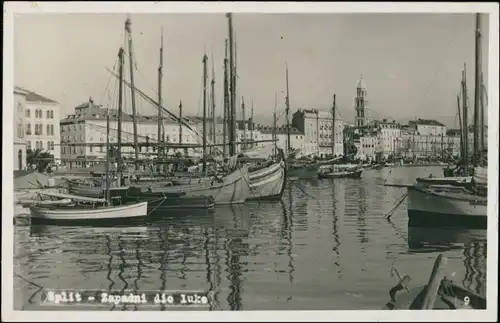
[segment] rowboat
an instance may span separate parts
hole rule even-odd
[[[123,222],[128,223],[132,220],[138,219],[147,216],[147,202],[119,205],[109,205],[107,199],[102,199],[83,197],[59,193],[45,193],[51,196],[68,198],[74,201],[74,205],[51,205],[43,206],[39,205],[30,207],[30,219],[32,223],[49,223],[69,225],[76,225],[102,223],[102,224],[111,222],[116,223]]]
[[[323,178],[350,178],[357,179],[361,178],[361,175],[363,170],[358,168],[355,166],[347,165],[349,166],[341,165],[326,165],[321,167],[318,171],[318,178],[322,179]]]
[[[408,286],[412,279],[408,274],[401,278],[398,284],[389,290],[390,301],[382,308],[388,310],[418,310],[447,309],[486,309],[486,298],[459,285],[448,279],[444,276],[447,259],[440,253],[435,262],[428,282],[426,285],[409,289]]]

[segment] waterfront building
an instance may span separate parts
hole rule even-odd
[[[374,121],[374,127],[377,131],[377,135],[378,139],[376,152],[385,158],[387,158],[390,156],[395,156],[400,154],[401,150],[402,141],[401,134],[401,125],[394,120],[389,122],[386,118],[381,121]]]
[[[32,91],[18,87],[15,88],[17,92],[23,93],[24,111],[23,117],[24,121],[24,127],[26,150],[30,150],[41,149],[48,152],[53,155],[56,162],[59,162],[61,157],[59,120],[60,118],[60,107],[59,103]]]
[[[13,139],[13,153],[14,161],[13,166],[14,170],[22,170],[26,168],[27,157],[26,152],[26,147],[24,117],[26,106],[26,100],[27,92],[20,88],[16,87],[14,88],[13,131],[14,129]]]
[[[100,105],[96,104],[91,100],[76,107],[75,112],[60,121],[61,151],[61,156],[63,163],[68,164],[72,167],[85,167],[91,165],[94,161],[105,160],[106,130],[106,116],[107,110]],[[186,126],[182,125],[182,138],[179,122],[165,117],[162,121],[164,139],[166,143],[201,144],[202,139]],[[154,115],[137,115],[136,120],[139,143],[153,143],[158,142],[158,117]],[[131,115],[123,113],[121,117],[122,132],[121,130],[122,143],[133,144],[133,123]],[[109,109],[110,121],[109,141],[112,145],[117,143],[118,133],[118,126],[117,121],[118,113],[117,109]],[[188,148],[190,149],[165,148],[166,154],[171,155],[178,153],[195,156],[201,154],[201,148]],[[150,147],[142,146],[140,150],[140,158],[151,159],[156,157],[156,147]],[[201,134],[201,127],[197,117],[183,117],[184,121],[192,128]],[[121,151],[124,158],[132,158],[134,154],[134,148],[130,146],[124,146]]]
[[[412,120],[408,122],[408,126],[416,131],[416,135],[431,136],[445,136],[446,134],[447,127],[443,124],[435,120],[423,119],[419,118],[416,120]]]
[[[303,134],[303,146],[302,151],[304,155],[329,156],[332,154],[332,139],[335,140],[334,156],[340,156],[344,154],[343,148],[344,136],[344,123],[342,119],[335,117],[335,129],[332,130],[333,124],[333,120],[331,112],[314,109],[299,109],[292,115],[292,126],[297,129],[299,133]]]

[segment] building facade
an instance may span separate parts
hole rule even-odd
[[[64,164],[74,167],[85,167],[96,161],[105,159],[105,151],[107,127],[107,109],[90,101],[75,107],[75,113],[66,117],[60,121],[61,151],[61,158]],[[162,119],[162,132],[166,143],[201,145],[203,140],[185,125],[180,126],[178,121],[166,118]],[[139,143],[153,143],[158,142],[158,116],[137,115],[136,119],[138,138]],[[125,159],[134,157],[135,151],[131,145],[134,141],[133,130],[133,120],[131,115],[122,112],[121,121],[121,128],[122,155]],[[109,143],[115,145],[118,141],[118,110],[110,109]],[[180,149],[176,148],[165,148],[166,154],[171,155],[179,152],[184,155],[196,156],[202,153],[202,149],[198,147]],[[151,159],[156,157],[156,147],[140,146],[140,159]],[[184,121],[188,124],[190,128],[201,134],[201,127],[195,117],[183,117]]]
[[[26,146],[26,150],[31,150],[40,149],[48,152],[53,155],[56,162],[59,162],[61,157],[60,138],[60,127],[59,123],[60,117],[60,107],[59,103],[34,92],[18,88],[25,93],[24,125]]]
[[[332,146],[334,146],[334,155],[339,156],[343,155],[343,132],[344,128],[343,121],[339,118],[335,118],[335,127],[333,124],[333,120],[332,113],[315,109],[310,110],[304,109],[300,109],[292,115],[292,126],[297,129],[299,133],[302,133],[304,137],[302,150],[304,155],[328,156],[332,155]]]
[[[15,87],[14,90],[14,109],[13,128],[14,132],[13,139],[13,151],[14,161],[13,166],[14,170],[21,170],[25,169],[27,165],[26,141],[25,137],[24,124],[24,117],[26,106],[26,97],[27,93],[23,89]]]

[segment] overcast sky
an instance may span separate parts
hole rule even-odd
[[[470,104],[473,105],[474,67],[474,40],[475,14],[358,14],[235,14],[233,19],[238,51],[238,96],[244,96],[248,108],[253,99],[255,115],[271,119],[275,92],[279,93],[279,109],[283,109],[285,84],[285,61],[289,67],[290,100],[292,112],[299,108],[330,109],[333,94],[337,94],[337,105],[341,116],[352,122],[356,86],[361,74],[367,87],[369,106],[372,115],[405,119],[417,117],[436,118],[448,123],[453,122],[457,111],[456,102],[463,64],[467,64]],[[14,25],[15,31],[14,75],[16,84],[60,102],[64,115],[71,113],[74,107],[92,97],[98,103],[116,105],[116,82],[105,68],[113,69],[120,46],[125,46],[124,29],[125,15],[93,14],[16,14]],[[137,67],[135,74],[136,86],[152,96],[156,97],[161,27],[164,34],[164,68],[163,91],[167,108],[177,110],[178,103],[182,99],[185,114],[202,114],[202,58],[205,51],[209,57],[209,71],[213,60],[215,66],[217,111],[221,111],[224,44],[227,33],[227,18],[222,14],[179,14],[131,15],[135,56]],[[483,14],[483,71],[487,80],[488,44],[488,16]],[[138,108],[142,114],[155,113],[153,108],[138,97]],[[127,78],[129,65],[126,61]]]

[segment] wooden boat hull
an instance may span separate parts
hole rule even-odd
[[[202,181],[195,184],[164,187],[151,187],[150,189],[151,193],[185,193],[186,197],[201,196],[213,196],[216,205],[227,204],[233,204],[244,203],[246,199],[250,197],[250,182],[248,168],[249,167],[245,166],[234,171],[219,181],[215,179],[208,181]]]
[[[172,195],[168,195],[155,193],[143,192],[138,188],[132,188],[124,200],[128,202],[140,202],[144,201],[148,202],[148,212],[158,214],[165,211],[184,209],[214,209],[215,201],[212,196],[192,196],[188,197],[180,194]]]
[[[263,169],[254,172],[249,175],[250,183],[251,195],[247,200],[278,200],[282,197],[286,183],[286,179],[287,175],[285,162],[281,161],[273,164]]]
[[[460,186],[464,186],[471,183],[472,179],[472,177],[445,177],[443,178],[418,178],[416,179],[417,183],[431,185],[449,185]]]
[[[445,280],[442,280],[440,288],[439,295],[436,300],[432,309],[436,310],[443,309],[474,309],[478,310],[482,309],[486,309],[486,298],[483,297],[456,284]],[[426,289],[425,286],[422,286],[413,288],[397,297],[396,301],[388,303],[382,308],[388,310],[419,310],[421,307]]]
[[[291,177],[299,179],[313,179],[317,178],[317,171],[319,167],[319,164],[316,168],[316,166],[292,167],[288,167],[287,172],[288,176]]]
[[[58,206],[58,205],[62,206],[71,204],[74,202],[70,199],[50,200],[39,200],[23,199],[18,201],[18,204],[22,205],[23,207],[38,206]]]
[[[346,171],[334,172],[318,173],[318,178],[322,179],[323,178],[343,178],[360,179],[362,174],[362,170],[357,170],[355,171]]]
[[[130,220],[146,217],[148,213],[148,202],[141,202],[133,204],[117,206],[101,207],[92,208],[72,207],[63,208],[59,207],[30,207],[30,218],[32,223],[74,224],[78,224],[106,222],[130,222]]]
[[[98,198],[103,198],[105,193],[105,190],[101,187],[92,187],[85,184],[83,184],[69,183],[68,190],[70,194],[87,197]],[[112,194],[114,194],[114,192],[126,191],[129,187],[114,187],[109,189]]]
[[[408,189],[408,206],[409,226],[464,226],[470,228],[486,229],[487,225],[487,199],[469,194],[453,194],[441,193],[433,189],[416,186],[410,186]]]

